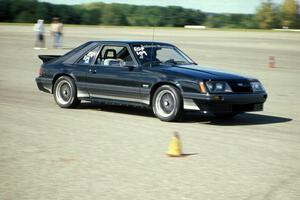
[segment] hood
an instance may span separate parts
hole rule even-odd
[[[224,72],[223,71],[211,69],[197,65],[176,65],[174,66],[160,66],[160,71],[164,71],[167,73],[176,73],[184,75],[195,78],[196,79],[214,80],[218,80],[239,79],[239,80],[244,79],[248,79],[248,78],[237,74]]]

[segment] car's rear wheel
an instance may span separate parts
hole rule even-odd
[[[179,119],[181,115],[183,108],[182,97],[180,92],[176,87],[169,85],[164,85],[160,87],[159,87],[154,94],[152,101],[152,108],[154,113],[160,120],[165,121],[174,121]]]
[[[77,106],[80,102],[77,97],[77,92],[75,83],[73,79],[67,76],[62,76],[58,78],[54,85],[54,90],[53,92],[54,98],[56,102],[60,107],[65,108],[72,108]]]

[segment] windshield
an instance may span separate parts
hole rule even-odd
[[[194,62],[174,46],[163,45],[153,44],[140,44],[138,45],[133,45],[133,50],[137,58],[143,66],[144,65],[162,65],[160,64],[169,65],[183,65],[194,64]]]

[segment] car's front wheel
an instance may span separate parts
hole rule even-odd
[[[77,98],[77,92],[75,83],[73,79],[67,76],[62,76],[58,78],[54,85],[53,95],[56,102],[60,107],[65,108],[72,108],[78,105],[80,102]]]
[[[163,85],[157,89],[153,97],[152,102],[152,108],[154,113],[160,120],[165,121],[174,121],[179,119],[181,115],[183,108],[182,97],[180,91],[176,87],[169,85]]]

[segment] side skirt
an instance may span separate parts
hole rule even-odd
[[[129,106],[145,108],[149,108],[151,107],[147,104],[139,102],[126,101],[122,100],[111,99],[101,98],[80,98],[78,99],[92,102],[102,103],[108,105],[118,105]]]

